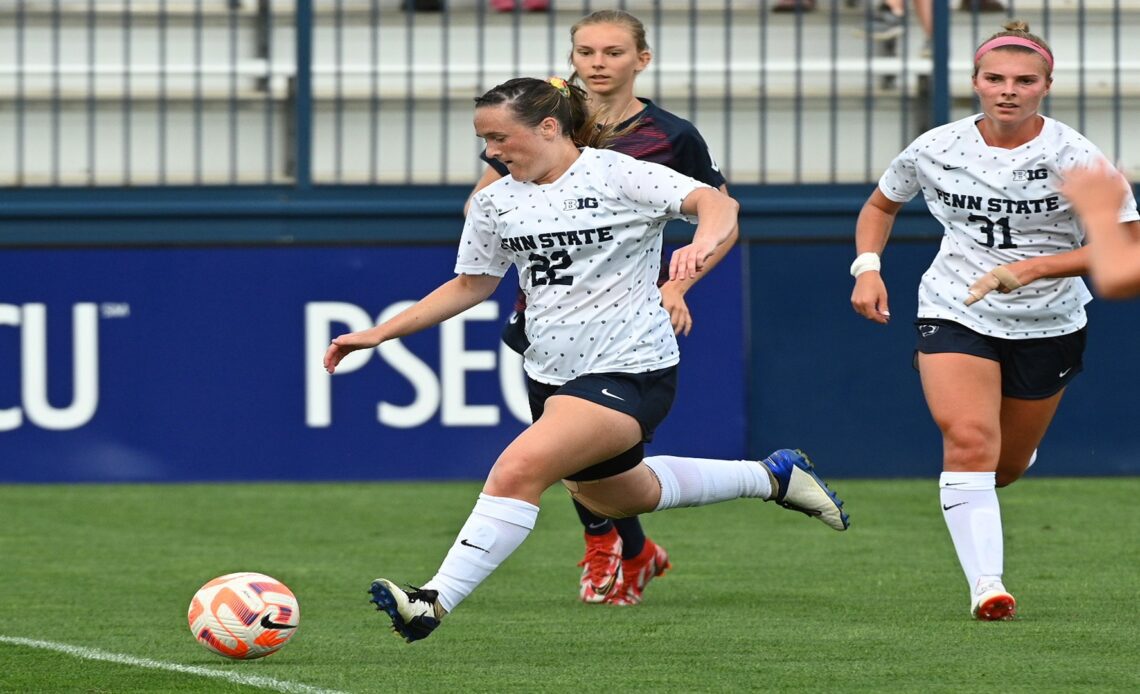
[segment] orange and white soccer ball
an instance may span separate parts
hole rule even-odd
[[[278,580],[260,573],[241,572],[224,575],[209,581],[199,589],[192,599],[188,612],[189,627],[195,638],[208,649],[223,656],[235,659],[255,659],[274,653],[285,645],[295,633],[299,623],[299,605],[292,591]]]

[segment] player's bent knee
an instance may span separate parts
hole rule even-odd
[[[545,479],[522,466],[501,458],[492,468],[484,485],[484,492],[496,496],[502,496],[528,500],[539,497],[555,480]]]
[[[596,482],[583,482],[567,480],[563,480],[563,484],[575,500],[594,514],[604,518],[619,519],[637,515],[641,512],[618,500],[602,498],[600,494],[590,494],[598,491]]]
[[[1020,472],[1016,473],[1003,473],[999,470],[995,477],[995,488],[1002,488],[1010,485],[1017,481],[1022,477],[1023,473]]]
[[[1021,479],[1036,460],[1036,451],[1033,451],[1031,455],[1013,464],[1006,461],[1000,461],[995,476],[995,488],[1001,488],[1008,486]]]

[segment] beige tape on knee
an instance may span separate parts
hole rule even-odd
[[[589,496],[585,493],[591,485],[596,485],[598,481],[580,481],[563,480],[563,484],[573,498],[597,516],[614,519],[626,518],[638,514],[631,509],[624,509],[619,506],[613,506]]]

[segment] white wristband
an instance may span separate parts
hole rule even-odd
[[[879,271],[881,266],[880,261],[880,256],[873,252],[866,252],[857,256],[850,268],[850,273],[852,277],[857,277],[864,272],[872,270]]]

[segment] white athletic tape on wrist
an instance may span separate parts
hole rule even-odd
[[[871,252],[866,252],[857,256],[850,268],[850,273],[852,277],[857,277],[864,272],[869,271],[880,271],[881,267],[880,257],[877,253]]]

